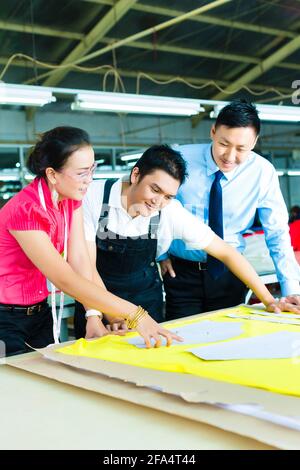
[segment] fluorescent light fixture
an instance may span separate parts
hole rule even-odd
[[[36,177],[35,176],[31,174],[25,174],[24,176],[25,180],[31,181],[32,180]]]
[[[276,174],[279,176],[284,176],[285,174],[285,172],[281,170],[276,170]]]
[[[288,176],[300,176],[300,170],[288,170],[287,173]]]
[[[106,179],[115,178],[119,178],[125,175],[128,172],[119,172],[111,171],[113,172],[102,173],[98,172],[95,174],[94,175],[94,179]]]
[[[300,107],[294,106],[267,105],[263,105],[257,104],[256,106],[260,119],[263,120],[283,122],[300,122]],[[212,118],[217,118],[218,115],[222,108],[228,104],[228,102],[223,102],[225,103],[215,105],[213,111],[211,111],[210,116]]]
[[[13,85],[4,83],[0,83],[0,104],[9,105],[35,106],[37,107],[42,106],[48,103],[56,101],[56,98],[52,94],[52,93],[49,89],[36,86],[18,85]]]
[[[5,170],[0,172],[0,181],[6,182],[15,181],[20,181],[21,179],[19,172],[14,172],[13,170],[10,172],[6,172]],[[27,172],[24,176],[24,179],[29,181],[34,179],[35,177],[35,176],[28,173]]]
[[[19,181],[20,179],[21,178],[17,175],[11,174],[0,174],[0,181],[4,181],[2,182],[9,181]]]
[[[300,121],[300,107],[294,106],[287,106],[265,105],[257,105],[257,109],[261,120],[277,121],[292,122],[296,122]]]
[[[142,155],[143,154],[141,151],[140,153],[136,153],[123,155],[119,158],[123,161],[129,161],[133,160],[137,161]]]
[[[124,93],[98,92],[81,92],[76,95],[75,100],[71,105],[71,110],[89,110],[93,111],[131,113],[148,114],[183,116],[191,116],[199,113],[205,111],[199,100],[170,97],[166,97],[147,95],[128,94]]]

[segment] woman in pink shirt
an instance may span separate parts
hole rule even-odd
[[[51,309],[47,303],[48,291],[46,278],[58,289],[77,299],[86,306],[88,323],[87,328],[87,337],[94,337],[102,329],[103,334],[108,333],[102,323],[100,310],[126,321],[129,328],[137,328],[149,348],[153,337],[157,346],[161,345],[160,335],[165,336],[169,344],[178,337],[158,325],[143,309],[108,292],[99,277],[94,277],[84,238],[81,201],[85,194],[95,169],[94,153],[87,133],[81,129],[70,127],[58,127],[43,134],[29,156],[28,169],[37,176],[30,184],[11,199],[0,211],[0,341],[4,342],[7,355],[22,353],[28,350],[26,343],[37,348],[46,346],[58,337],[58,331],[55,306]]]

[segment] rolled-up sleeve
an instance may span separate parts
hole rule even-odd
[[[172,241],[178,239],[185,241],[187,251],[188,250],[204,250],[212,241],[215,235],[211,228],[205,224],[184,208],[178,200],[173,200],[167,207],[162,210],[161,221],[160,227],[158,233],[158,245],[157,256],[163,259],[161,255],[165,254],[168,250]]]
[[[282,295],[300,294],[300,268],[295,258],[290,239],[288,223],[288,215],[284,200],[280,188],[278,178],[274,170],[265,181],[264,187],[262,188],[258,208],[259,217],[265,233],[266,242],[275,266],[276,274],[281,286]]]

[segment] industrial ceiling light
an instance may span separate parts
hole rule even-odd
[[[71,106],[72,110],[86,110],[108,112],[133,113],[144,114],[172,115],[177,116],[190,116],[195,115],[206,110],[201,105],[199,100],[170,97],[166,97],[147,95],[140,95],[120,93],[102,92],[87,93],[83,92],[76,95],[75,100]]]
[[[294,106],[287,106],[265,105],[257,105],[259,116],[261,120],[277,121],[286,122],[300,122],[300,107]]]
[[[263,105],[257,104],[256,106],[259,116],[261,120],[273,121],[284,122],[300,122],[300,107],[294,106],[269,105]],[[229,104],[228,102],[222,102],[224,103],[215,105],[213,111],[211,111],[210,116],[212,118],[217,118],[218,115],[222,108]]]
[[[121,161],[131,161],[133,160],[137,161],[143,154],[144,153],[141,152],[137,153],[125,154],[120,157]]]
[[[96,179],[107,179],[116,178],[120,178],[126,174],[126,172],[119,171],[121,172],[115,171],[110,171],[106,172],[98,172],[93,175],[93,178]]]
[[[0,104],[9,105],[13,105],[34,106],[39,107],[52,102],[57,101],[50,90],[40,87],[36,86],[20,85],[15,85],[3,83],[0,83]]]

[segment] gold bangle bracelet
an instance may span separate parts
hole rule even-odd
[[[132,319],[128,318],[126,320],[126,324],[128,329],[135,329],[138,325],[139,321],[145,316],[149,313],[140,306],[138,306],[138,308],[134,315]]]

